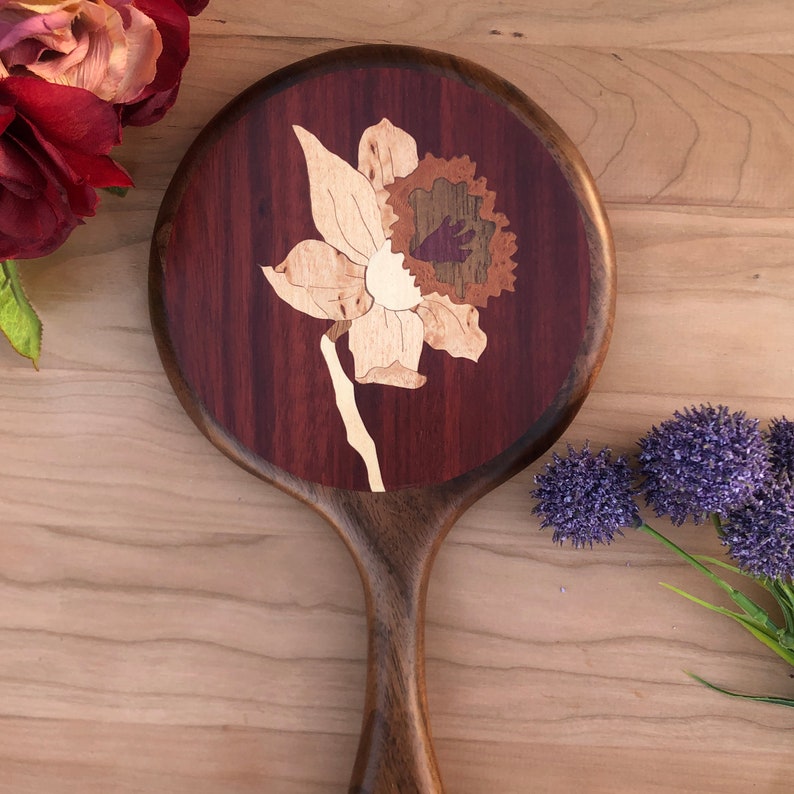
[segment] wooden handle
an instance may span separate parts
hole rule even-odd
[[[403,491],[378,494],[336,492],[331,511],[323,511],[346,542],[355,559],[362,578],[367,606],[369,636],[367,685],[361,736],[349,790],[351,794],[443,794],[443,787],[431,739],[425,685],[424,652],[424,618],[427,584],[435,552],[458,513],[454,499],[439,499],[427,492]]]
[[[377,582],[366,582],[369,638],[367,686],[362,731],[350,788],[350,794],[442,794],[443,789],[430,735],[424,673],[424,622],[425,588],[415,582],[403,582],[391,572],[379,571]]]

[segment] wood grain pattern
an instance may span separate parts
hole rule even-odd
[[[454,25],[457,4],[370,6],[329,10],[316,4],[261,8],[212,0],[197,29],[179,103],[161,125],[127,132],[119,156],[139,184],[123,201],[106,197],[98,214],[50,258],[25,266],[26,283],[45,321],[45,350],[39,375],[0,347],[0,470],[3,480],[0,534],[0,791],[4,794],[124,794],[142,791],[307,794],[345,790],[358,736],[365,678],[364,605],[355,567],[318,515],[240,470],[201,437],[172,395],[148,328],[146,276],[150,235],[167,182],[196,133],[224,103],[264,73],[341,43],[320,36],[405,41],[472,56],[471,44]],[[691,401],[719,400],[763,418],[793,412],[794,204],[791,171],[791,17],[784,3],[716,3],[701,6],[714,24],[692,25],[692,5],[623,4],[615,15],[558,2],[553,12],[514,7],[534,24],[489,35],[487,25],[509,9],[504,5],[461,6],[484,22],[475,57],[532,96],[558,120],[584,154],[607,201],[619,262],[618,306],[612,345],[596,387],[564,438],[629,450],[646,427]],[[733,703],[701,689],[682,674],[686,668],[728,685],[792,695],[788,670],[741,633],[657,587],[660,579],[712,596],[692,574],[644,538],[630,536],[596,555],[555,549],[529,513],[527,491],[540,462],[488,495],[462,517],[440,551],[429,586],[426,637],[428,694],[438,760],[451,794],[540,791],[621,794],[787,792],[794,770],[789,712]],[[708,534],[672,528],[671,536],[699,552],[720,553]],[[428,33],[429,16],[447,21],[446,32]],[[650,200],[673,179],[679,186]]]
[[[452,6],[409,0],[384,6],[376,0],[355,0],[328,13],[318,0],[303,0],[291,6],[279,8],[245,8],[219,4],[197,22],[200,31],[249,36],[257,22],[264,35],[280,38],[303,37],[338,40],[379,40],[378,31],[387,30],[397,42],[462,41],[469,47],[489,41],[518,41],[529,44],[550,44],[583,47],[630,47],[727,52],[791,52],[794,42],[794,24],[787,4],[770,0],[727,0],[723,2],[672,4],[657,0],[629,4],[611,0],[594,5],[586,0],[563,0],[553,5],[538,5],[515,0],[493,5],[467,0]]]

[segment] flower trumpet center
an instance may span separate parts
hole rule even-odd
[[[486,188],[484,177],[475,179],[476,165],[467,157],[441,159],[428,154],[419,163],[414,171],[388,185],[388,203],[398,220],[391,226],[392,249],[404,253],[407,268],[414,276],[423,295],[437,293],[460,305],[485,306],[488,298],[513,289],[515,263],[511,258],[516,251],[515,234],[503,230],[509,224],[505,215],[495,211],[496,194]]]
[[[410,193],[408,202],[414,212],[415,230],[410,243],[411,257],[431,264],[438,282],[452,285],[456,296],[460,301],[464,300],[467,284],[482,284],[486,282],[491,261],[489,245],[496,229],[495,223],[479,216],[483,197],[470,195],[465,181],[454,184],[440,176],[434,182],[430,192],[419,187]]]

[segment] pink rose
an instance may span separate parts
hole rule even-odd
[[[98,199],[94,187],[131,186],[129,175],[107,155],[110,149],[119,142],[121,131],[118,115],[112,107],[84,89],[50,84],[35,77],[10,77],[0,80],[0,260],[16,258],[34,258],[48,254],[60,246],[82,217],[93,216]]]
[[[189,54],[189,15],[200,13],[207,0],[51,0],[47,3],[33,0],[0,0],[0,77],[11,75],[34,75],[51,82],[84,88],[118,107],[123,124],[146,125],[159,120],[175,101],[182,73]]]
[[[22,0],[6,0],[0,7],[0,76],[17,75],[34,75],[50,82],[85,88],[104,100],[116,104],[125,104],[137,100],[156,74],[156,62],[162,50],[162,39],[153,20],[128,0],[106,2],[102,0],[58,0],[45,4],[48,11],[41,13],[42,3]]]

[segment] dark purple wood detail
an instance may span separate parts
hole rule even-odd
[[[325,146],[355,167],[359,137],[364,129],[386,117],[416,138],[420,158],[427,152],[442,157],[469,155],[497,197],[496,210],[505,214],[517,239],[515,292],[491,298],[479,317],[489,342],[478,364],[425,346],[419,366],[428,383],[416,391],[372,384],[355,386],[362,419],[375,440],[387,490],[445,482],[492,459],[527,432],[554,400],[570,371],[584,337],[590,299],[590,250],[576,194],[541,140],[505,104],[453,77],[413,68],[381,67],[305,75],[250,101],[247,113],[224,129],[215,144],[193,163],[189,181],[176,210],[167,250],[163,298],[171,344],[184,378],[216,422],[252,453],[301,478],[339,488],[367,490],[364,466],[347,441],[318,343],[332,322],[309,318],[279,299],[266,281],[259,266],[277,264],[303,239],[321,239],[312,221],[306,165],[291,124],[299,124],[314,133]],[[344,367],[352,376],[352,362],[344,336],[337,344]]]

